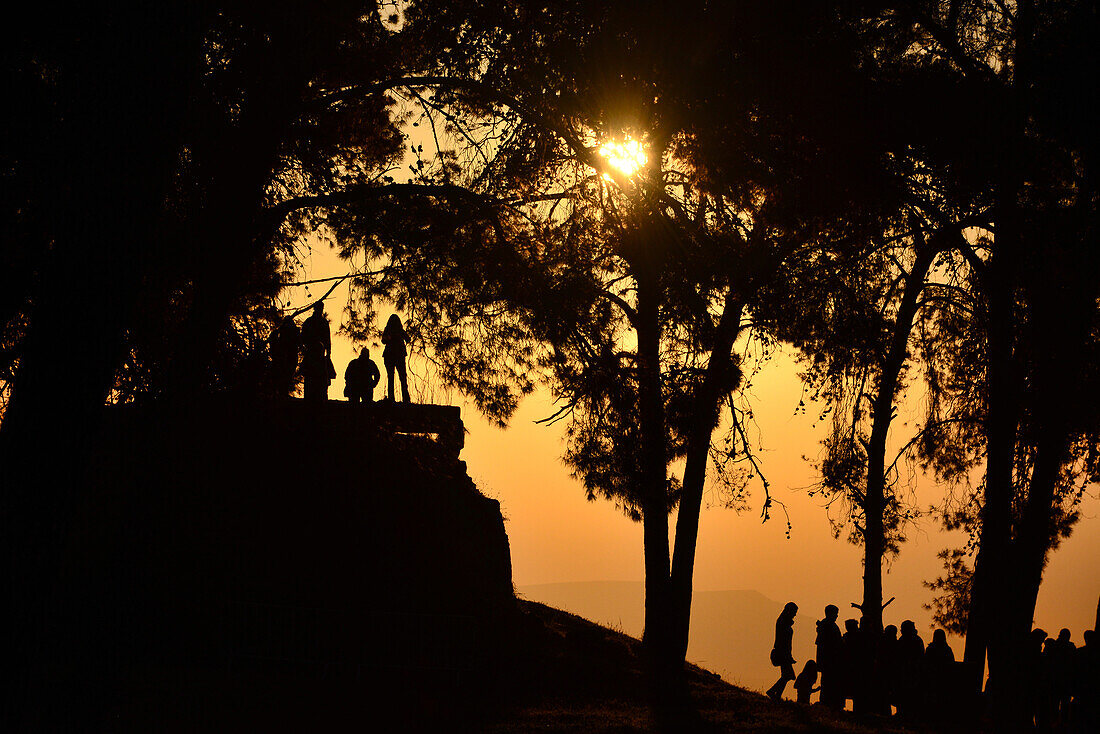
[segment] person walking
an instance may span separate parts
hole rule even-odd
[[[797,680],[793,667],[795,661],[792,654],[793,636],[793,621],[798,609],[797,605],[793,602],[788,602],[777,619],[775,629],[775,641],[770,656],[772,664],[780,668],[780,678],[765,694],[775,702],[782,698],[787,682]]]
[[[382,335],[383,351],[383,359],[387,373],[388,387],[388,397],[390,401],[395,401],[395,389],[394,378],[395,370],[400,380],[403,402],[410,402],[405,361],[407,352],[406,345],[409,339],[400,319],[397,314],[391,314]]]

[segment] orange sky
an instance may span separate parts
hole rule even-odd
[[[802,416],[794,414],[802,393],[792,360],[779,356],[754,379],[753,406],[763,444],[763,465],[776,498],[786,504],[793,527],[790,540],[785,537],[786,523],[780,511],[766,524],[759,519],[762,490],[753,486],[749,510],[740,514],[713,504],[702,513],[695,578],[697,590],[753,589],[777,601],[795,600],[803,610],[800,619],[809,629],[826,603],[836,603],[842,610],[861,598],[861,549],[833,535],[820,499],[810,499],[802,489],[814,483],[813,467],[801,457],[817,455],[820,430],[813,430],[813,405]],[[643,576],[641,525],[630,522],[607,502],[587,502],[582,488],[561,461],[563,425],[548,427],[533,424],[553,412],[547,395],[540,390],[525,401],[505,431],[482,420],[471,405],[463,406],[463,417],[469,434],[462,456],[482,492],[501,501],[511,546],[514,582],[517,586],[568,581],[641,580]],[[1100,499],[1088,498],[1074,533],[1051,558],[1039,598],[1035,622],[1052,634],[1067,626],[1078,643],[1083,630],[1093,626],[1100,587]],[[920,607],[931,598],[921,581],[935,577],[941,569],[936,552],[957,542],[957,536],[942,532],[932,518],[917,524],[884,578],[885,598],[898,597],[885,614],[887,624],[911,617],[930,639],[930,615]],[[339,375],[330,388],[329,399],[342,399],[343,371],[355,350],[345,338],[335,335],[348,294],[344,284],[325,301],[334,332],[333,361]],[[317,244],[302,276],[316,278],[347,272],[347,268],[326,245]],[[410,374],[413,400],[449,402],[446,396]],[[927,479],[918,484],[918,503],[925,507],[937,501],[942,491]],[[306,302],[303,287],[287,292],[295,306]],[[414,355],[409,362],[410,373],[424,374]],[[373,346],[370,352],[381,369],[381,349]],[[907,412],[902,409],[895,430],[903,430]],[[314,299],[327,289],[324,283],[311,291]],[[385,375],[375,397],[383,395]]]

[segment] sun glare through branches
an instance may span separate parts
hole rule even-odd
[[[609,164],[629,177],[648,162],[648,157],[642,145],[639,141],[627,137],[622,142],[614,141],[608,141],[600,147],[599,154],[607,160]],[[605,179],[610,177],[604,174]]]

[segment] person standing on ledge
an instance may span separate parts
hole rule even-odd
[[[299,360],[299,329],[292,316],[285,316],[279,326],[272,332],[269,342],[269,351],[272,367],[273,380],[276,394],[284,397],[292,392],[297,387]]]
[[[330,359],[331,347],[331,336],[329,323],[324,313],[323,302],[319,301],[313,306],[313,314],[306,319],[301,328],[302,361],[300,369],[305,380],[305,400],[312,402],[326,402],[329,384],[335,376],[335,370]]]
[[[767,691],[766,695],[773,700],[777,701],[781,699],[787,682],[797,680],[793,668],[795,661],[792,654],[793,636],[793,621],[798,609],[797,605],[793,602],[788,602],[776,621],[774,646],[770,655],[772,664],[780,668],[781,675],[778,681]]]
[[[388,397],[391,402],[395,400],[394,372],[396,371],[401,383],[402,398],[403,402],[410,402],[405,361],[407,352],[406,345],[409,339],[397,314],[392,314],[389,319],[383,332],[381,340],[384,345],[383,358],[387,374],[388,386]]]

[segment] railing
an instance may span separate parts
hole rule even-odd
[[[370,425],[387,433],[428,437],[437,442],[443,449],[457,458],[464,445],[465,429],[461,419],[461,410],[458,406],[396,402],[387,400],[368,403],[353,403],[331,400],[326,402],[320,413],[326,421],[337,421],[357,431]],[[311,406],[303,400],[294,400],[301,410],[317,409],[318,405]]]

